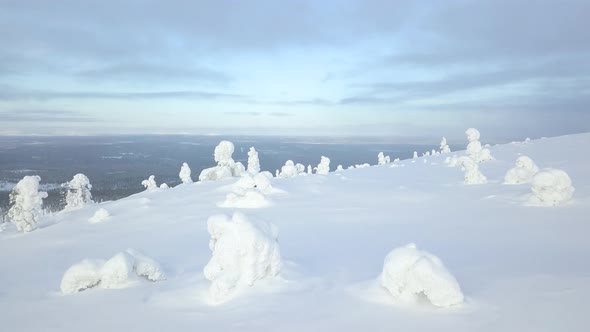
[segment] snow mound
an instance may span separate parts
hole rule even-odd
[[[571,179],[565,171],[557,169],[546,169],[537,173],[532,180],[532,196],[529,201],[529,204],[547,206],[556,206],[564,204],[572,198],[575,189],[572,185]]]
[[[382,286],[388,290],[395,299],[404,302],[415,303],[422,295],[428,299],[431,304],[438,307],[447,307],[463,303],[464,297],[458,283],[454,277],[449,273],[439,258],[425,251],[418,250],[413,243],[400,248],[395,249],[386,256],[384,263],[383,271],[380,277],[380,282]]]
[[[92,260],[86,259],[78,263],[73,265],[67,270],[62,278],[60,289],[65,294],[73,294],[96,286],[107,289],[114,288],[123,288],[134,282],[137,276],[141,276],[146,278],[151,281],[165,280],[165,276],[160,266],[157,262],[150,258],[133,249],[127,249],[127,251],[118,253],[107,261],[101,260]]]
[[[235,192],[229,193],[226,197],[225,201],[217,205],[221,207],[232,208],[259,208],[266,207],[270,205],[270,201],[260,192],[256,190],[247,190],[242,193]]]
[[[300,171],[292,160],[286,160],[285,165],[281,167],[281,171],[279,172],[279,176],[283,178],[290,178],[299,175]]]
[[[102,222],[110,218],[110,213],[105,209],[100,207],[88,221],[91,223],[97,223]]]
[[[209,290],[211,298],[216,302],[222,302],[239,289],[245,287],[252,287],[257,280],[274,277],[280,272],[281,262],[279,246],[277,241],[278,235],[278,230],[273,224],[249,221],[242,213],[234,213],[231,219],[225,215],[216,215],[208,218],[208,230],[211,236],[209,246],[212,252],[212,257],[204,269],[204,275],[211,283]]]
[[[72,265],[65,273],[62,279],[60,287],[62,293],[69,294],[76,293],[95,286],[100,283],[101,277],[100,270],[105,261],[97,260],[91,260],[85,259],[79,263]]]
[[[539,170],[532,159],[526,156],[519,156],[516,161],[516,166],[508,171],[505,176],[505,184],[517,184],[530,183],[533,177]]]
[[[246,172],[234,185],[231,193],[228,194],[224,202],[217,204],[221,207],[236,208],[258,208],[265,207],[270,205],[270,201],[266,199],[265,194],[269,194],[273,192],[273,189],[269,179],[265,174],[257,174],[253,176]]]

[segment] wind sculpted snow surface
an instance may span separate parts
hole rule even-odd
[[[99,206],[111,212],[108,222],[88,223],[98,208],[94,205],[41,218],[38,229],[25,235],[6,223],[0,235],[0,324],[5,331],[236,331],[588,331],[587,300],[590,296],[590,219],[590,158],[578,150],[590,142],[590,133],[491,147],[495,159],[478,165],[489,181],[482,185],[465,185],[462,170],[445,166],[445,156],[439,155],[389,164],[318,175],[271,179],[271,185],[282,193],[273,195],[273,206],[257,209],[230,209],[216,206],[224,199],[238,178],[186,184],[167,190],[154,189]],[[248,218],[277,226],[282,265],[278,276],[261,279],[229,301],[214,306],[206,300],[211,282],[204,277],[203,269],[211,258],[207,220],[211,215],[229,215],[238,210]],[[440,309],[425,301],[412,304],[398,301],[377,281],[389,251],[413,243],[439,258],[456,280],[465,299],[462,304]],[[63,296],[59,286],[65,271],[88,258],[108,258],[129,248],[148,253],[166,274],[166,281],[134,283],[125,288],[106,289],[99,287]],[[554,208],[527,204],[532,195],[531,184],[504,185],[504,176],[520,155],[530,156],[541,169],[552,168],[566,171],[576,189],[570,202]],[[464,156],[464,150],[449,155]]]

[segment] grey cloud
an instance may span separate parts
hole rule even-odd
[[[156,91],[134,92],[109,92],[87,91],[61,91],[39,90],[25,90],[0,86],[0,100],[10,101],[17,100],[32,100],[43,101],[61,99],[116,99],[123,100],[156,99],[199,99],[210,100],[214,99],[233,100],[242,100],[246,98],[240,95],[212,92],[183,90],[175,91]]]
[[[293,116],[294,114],[292,113],[276,111],[272,112],[267,112],[247,111],[227,111],[222,113],[226,114],[224,115],[241,116],[263,116],[265,115],[279,117]]]
[[[222,72],[206,68],[192,68],[189,66],[177,66],[148,63],[121,63],[107,66],[96,69],[81,71],[76,74],[79,78],[93,80],[106,81],[110,80],[117,81],[125,80],[142,82],[149,81],[152,85],[154,80],[161,80],[177,82],[179,81],[212,82],[225,84],[229,83],[232,79],[229,75]]]
[[[0,121],[7,122],[53,122],[57,123],[68,122],[94,122],[99,121],[95,118],[83,113],[74,111],[54,110],[17,109],[11,110],[0,110]]]

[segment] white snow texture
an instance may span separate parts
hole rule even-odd
[[[17,183],[10,194],[9,198],[11,206],[7,215],[9,220],[16,226],[19,231],[28,232],[36,229],[42,209],[43,199],[48,197],[46,192],[39,192],[39,183],[41,179],[39,176],[26,176]]]
[[[557,206],[562,205],[571,199],[575,190],[569,176],[565,171],[557,169],[545,169],[535,174],[532,180],[532,196],[528,202],[534,205],[551,206]]]
[[[458,283],[445,267],[439,258],[425,251],[418,250],[414,244],[409,244],[404,247],[395,249],[386,256],[384,263],[383,271],[380,277],[380,284],[389,291],[395,300],[407,303],[416,303],[422,295],[427,298],[432,305],[439,307],[447,307],[461,304],[465,300]]]
[[[281,271],[281,262],[279,246],[277,241],[278,235],[278,229],[270,223],[249,221],[244,214],[235,212],[231,218],[225,215],[216,215],[208,218],[208,230],[211,237],[209,244],[212,253],[212,257],[204,269],[204,275],[211,283],[209,290],[211,298],[214,302],[222,302],[226,300],[236,291],[244,287],[251,287],[259,280],[276,276]]]

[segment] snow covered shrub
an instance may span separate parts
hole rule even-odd
[[[62,279],[60,288],[62,293],[69,294],[76,293],[89,288],[96,286],[103,288],[121,288],[126,286],[135,280],[137,275],[152,281],[164,280],[165,276],[159,264],[152,259],[133,249],[127,249],[126,251],[115,254],[112,258],[105,262],[104,260],[92,260],[86,259],[79,263],[73,265],[66,271]]]
[[[158,187],[155,180],[155,177],[156,176],[152,175],[147,179],[142,181],[141,184],[148,190],[152,190],[158,188]]]
[[[479,162],[493,160],[489,149],[484,149],[479,141],[480,137],[480,133],[477,129],[473,128],[466,129],[466,134],[468,142],[469,142],[466,149],[466,154],[475,161],[479,163]]]
[[[193,181],[191,177],[191,170],[188,164],[188,163],[185,162],[181,167],[179,174],[179,177],[182,183],[192,183]]]
[[[100,270],[105,261],[97,260],[90,260],[86,259],[81,262],[73,265],[67,270],[62,278],[60,288],[62,293],[69,294],[76,293],[95,286],[100,283],[101,277]]]
[[[92,186],[89,180],[85,175],[80,173],[81,174],[76,174],[70,182],[65,183],[62,185],[66,190],[65,200],[66,204],[65,209],[68,210],[80,208],[89,203],[93,203],[91,192]]]
[[[12,190],[10,194],[9,199],[11,206],[7,215],[8,219],[16,226],[19,231],[28,232],[35,230],[42,210],[43,199],[48,197],[46,192],[39,192],[39,183],[41,179],[39,176],[26,176],[21,180],[20,180]]]
[[[344,170],[344,169],[342,165],[338,165],[336,169],[336,172],[340,172]]]
[[[97,223],[102,222],[110,218],[110,213],[105,209],[100,207],[88,221],[91,223]]]
[[[561,205],[569,201],[572,197],[575,189],[572,185],[571,179],[565,171],[557,169],[545,169],[533,175],[532,184],[532,196],[528,202],[534,205],[553,206]]]
[[[404,247],[395,249],[386,256],[384,263],[383,271],[380,277],[380,284],[389,291],[396,300],[403,302],[416,303],[419,298],[423,295],[429,300],[432,305],[439,307],[447,307],[460,304],[464,301],[464,297],[458,283],[445,267],[439,258],[425,251],[418,250],[415,244],[409,244]]]
[[[209,246],[212,252],[212,257],[204,269],[204,275],[211,283],[209,290],[213,301],[220,302],[225,300],[236,290],[243,287],[252,287],[257,280],[274,277],[281,271],[281,261],[278,240],[278,230],[273,224],[249,221],[242,213],[234,213],[231,219],[224,215],[216,215],[208,218],[208,230],[211,236]]]
[[[258,155],[258,153],[253,146],[249,149],[248,156],[248,160],[247,171],[251,174],[255,174],[260,172],[260,163]]]
[[[516,166],[508,171],[505,176],[505,184],[515,184],[530,183],[533,177],[539,170],[535,164],[532,159],[526,156],[519,156],[516,161]]]
[[[120,288],[126,285],[133,276],[133,258],[127,252],[119,252],[103,264],[100,270],[100,286],[103,288]]]
[[[284,166],[282,166],[279,176],[283,178],[288,178],[297,176],[299,173],[299,171],[292,160],[287,160]]]
[[[133,269],[137,275],[145,278],[151,281],[158,281],[166,279],[166,277],[159,263],[149,257],[134,249],[126,249],[127,254],[131,255],[134,261],[133,265]]]
[[[472,185],[479,184],[483,184],[487,183],[487,178],[479,171],[479,167],[477,162],[472,159],[468,157],[460,157],[458,162],[462,167],[464,172],[465,184]]]
[[[419,152],[415,151],[413,153],[413,159],[417,159],[418,157],[418,153]]]
[[[321,160],[317,167],[316,174],[322,175],[326,175],[329,173],[330,169],[330,159],[324,156],[321,156]]]
[[[312,166],[310,165],[308,165],[307,170],[307,174],[311,174],[313,173],[312,168]]]
[[[378,165],[384,165],[390,163],[390,156],[385,156],[383,152],[380,152],[378,155]]]
[[[300,163],[296,163],[298,164],[295,164],[296,169],[297,169],[298,174],[302,174],[305,173],[306,169],[304,165]]]
[[[161,189],[167,189],[171,188],[165,183],[162,183],[159,187]]]

